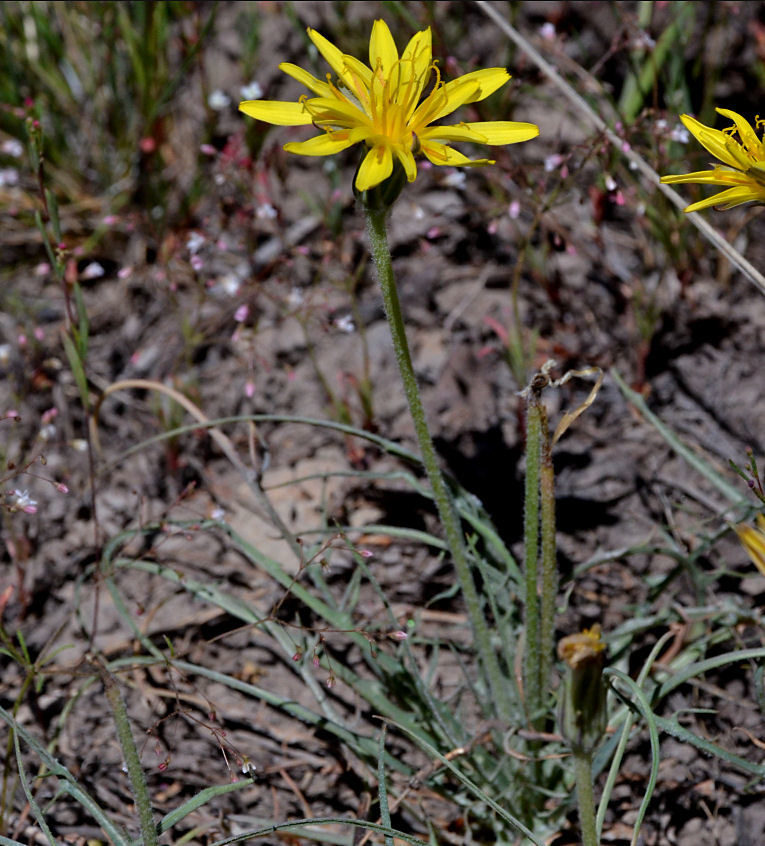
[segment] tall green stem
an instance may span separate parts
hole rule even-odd
[[[524,564],[525,586],[524,608],[525,626],[524,675],[524,689],[527,712],[532,721],[536,722],[541,708],[540,673],[540,636],[538,584],[539,510],[540,446],[542,423],[542,407],[538,396],[530,391],[528,397],[526,420],[526,459],[524,527]]]
[[[546,410],[542,406],[540,489],[541,572],[540,629],[540,693],[549,688],[552,669],[554,644],[555,609],[558,583],[557,575],[554,482],[554,472]]]
[[[438,460],[428,426],[411,358],[393,270],[385,223],[387,208],[378,209],[365,206],[366,220],[372,255],[375,263],[397,362],[425,469],[429,480],[463,595],[482,664],[488,677],[491,693],[501,719],[510,719],[511,707],[509,691],[493,647],[480,600],[471,571],[459,518],[440,470]]]
[[[582,751],[574,751],[573,755],[580,822],[582,837],[582,846],[598,846],[598,842],[595,815],[595,808],[592,773],[592,753]]]
[[[526,644],[524,659],[524,682],[528,714],[532,722],[541,728],[544,721],[544,706],[545,692],[549,689],[552,669],[556,595],[557,585],[554,484],[554,471],[546,410],[541,399],[542,390],[551,383],[544,367],[533,379],[524,392],[526,399],[526,460],[524,533],[525,571],[525,622]]]

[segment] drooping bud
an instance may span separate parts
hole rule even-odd
[[[566,671],[561,690],[559,721],[562,736],[574,753],[590,753],[602,737],[607,724],[606,689],[602,676],[606,645],[602,642],[600,626],[596,624],[591,628],[563,638],[558,645],[558,657],[566,663]]]

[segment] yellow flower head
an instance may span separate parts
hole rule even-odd
[[[736,525],[735,530],[740,540],[751,559],[760,572],[765,576],[765,518],[762,514],[758,514],[756,519],[759,529],[743,524]]]
[[[422,152],[433,164],[457,166],[493,164],[489,159],[471,160],[450,146],[450,142],[469,141],[492,145],[502,145],[528,140],[540,133],[535,124],[506,121],[477,122],[435,126],[430,125],[465,104],[483,100],[507,82],[511,77],[503,67],[475,71],[445,83],[432,57],[430,28],[414,34],[400,57],[388,26],[381,20],[375,20],[370,38],[369,67],[354,57],[345,54],[315,30],[307,29],[309,37],[334,72],[335,79],[328,73],[325,83],[292,63],[280,63],[279,68],[309,88],[314,96],[303,95],[298,102],[250,100],[240,103],[239,109],[251,117],[276,125],[312,125],[323,132],[305,142],[285,144],[285,151],[302,155],[331,155],[362,141],[369,149],[358,170],[355,184],[358,191],[365,191],[385,181],[392,174],[394,158],[399,161],[410,183],[416,178],[415,154]],[[436,82],[421,103],[421,96],[433,75]]]
[[[717,108],[717,112],[733,121],[733,125],[722,131],[708,127],[686,114],[679,116],[682,122],[701,144],[725,166],[716,166],[711,170],[678,175],[663,176],[660,181],[665,184],[692,183],[732,186],[726,190],[686,207],[685,212],[697,211],[712,206],[719,206],[725,210],[747,202],[756,201],[765,203],[765,146],[748,121],[732,110]],[[755,124],[759,128],[762,123],[758,117]]]
[[[579,633],[566,636],[559,641],[558,648],[558,654],[561,660],[565,661],[572,669],[576,670],[586,663],[596,660],[600,663],[604,657],[602,654],[606,646],[601,639],[601,628],[599,624],[595,624],[589,629],[585,629]]]

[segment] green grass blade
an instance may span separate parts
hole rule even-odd
[[[654,703],[659,702],[673,690],[686,682],[711,670],[733,663],[740,663],[751,660],[765,659],[765,647],[758,647],[745,650],[737,650],[687,665],[682,671],[673,672],[672,677],[660,684],[654,693]]]
[[[683,742],[688,743],[704,753],[721,759],[745,773],[753,775],[760,779],[765,778],[765,764],[757,764],[727,751],[723,748],[695,734],[679,724],[677,714],[670,719],[655,716],[656,724],[661,730]]]
[[[378,768],[378,794],[380,809],[380,818],[383,826],[389,829],[391,828],[391,822],[390,811],[387,798],[386,771],[384,762],[385,758],[385,739],[387,726],[383,724],[380,734],[379,743]],[[394,846],[393,839],[389,834],[385,834],[384,841],[385,846]]]
[[[115,846],[129,846],[129,842],[126,836],[121,832],[95,800],[80,785],[72,773],[55,759],[28,731],[18,724],[10,713],[0,706],[0,717],[37,755],[52,775],[62,780],[62,790],[70,795],[83,806],[99,824]]]
[[[739,489],[731,485],[723,478],[718,470],[699,457],[681,441],[679,437],[654,414],[649,409],[642,395],[629,388],[617,371],[612,369],[611,374],[625,397],[656,430],[673,450],[706,479],[735,506],[749,506],[748,502]]]
[[[434,747],[426,742],[403,726],[397,724],[398,728],[406,733],[434,759],[436,759],[445,767],[475,796],[490,807],[515,830],[526,837],[536,846],[544,846],[544,842],[540,839],[518,819],[508,811],[503,808],[470,779],[457,767]]]
[[[51,846],[57,846],[57,843],[32,792],[23,763],[23,759],[20,748],[18,732],[12,729],[12,733],[18,768],[21,784],[34,817],[46,838]]]
[[[633,697],[633,704],[638,709],[645,720],[648,728],[651,748],[651,770],[634,826],[631,846],[636,846],[638,840],[639,832],[655,788],[659,770],[660,756],[659,741],[656,717],[652,711],[644,692],[630,677],[620,671],[613,668],[606,668],[603,673],[607,677],[614,677],[623,683],[630,691]]]
[[[263,828],[245,832],[216,841],[210,846],[226,846],[280,832],[320,825],[342,824],[364,829],[402,840],[415,846],[429,846],[426,842],[412,835],[378,824],[367,821],[337,817],[328,818],[310,818],[275,824]],[[307,836],[307,832],[303,832],[303,836]]]

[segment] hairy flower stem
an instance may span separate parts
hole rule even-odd
[[[142,846],[158,846],[158,841],[148,788],[132,733],[127,712],[117,681],[99,655],[95,655],[90,659],[98,671],[105,689],[106,696],[112,711],[119,741],[121,746],[138,813],[142,837]]]
[[[582,846],[598,846],[592,773],[592,752],[574,751],[573,754],[577,795],[582,839]]]
[[[423,462],[432,490],[472,627],[480,659],[488,678],[492,696],[500,718],[507,720],[511,714],[509,689],[492,646],[490,635],[483,613],[482,604],[472,576],[459,518],[440,470],[413,367],[393,271],[385,221],[387,208],[375,208],[365,205],[366,220],[372,255],[375,263],[395,353]]]
[[[541,400],[542,389],[550,382],[546,373],[538,373],[526,390],[526,466],[524,536],[525,576],[525,617],[526,645],[524,657],[524,682],[527,712],[533,724],[542,729],[545,693],[549,688],[552,668],[556,594],[557,588],[554,483],[554,473],[546,409]]]
[[[525,583],[524,615],[525,619],[525,647],[523,667],[524,692],[528,716],[533,722],[537,722],[541,707],[540,672],[540,631],[538,585],[539,511],[540,448],[543,410],[538,398],[529,393],[526,418],[526,461],[524,527],[524,561]]]
[[[541,406],[541,451],[540,490],[541,574],[540,625],[540,692],[549,690],[553,659],[556,596],[558,587],[557,570],[554,483],[554,471],[546,410]]]

